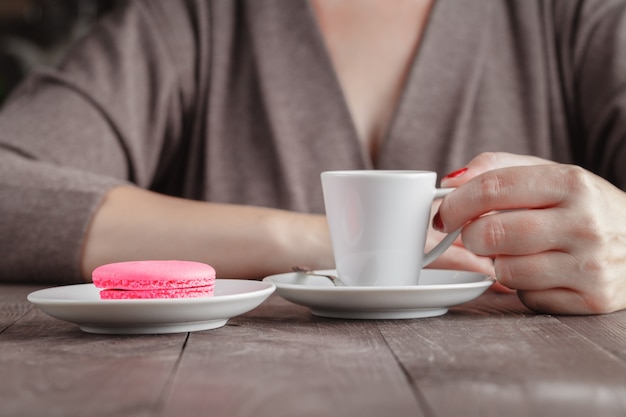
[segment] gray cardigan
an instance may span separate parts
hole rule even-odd
[[[0,281],[79,282],[79,263],[85,231],[106,190],[124,182],[168,194],[209,201],[275,207],[306,212],[323,212],[319,172],[332,169],[428,169],[443,173],[463,167],[468,160],[482,151],[502,151],[539,156],[565,163],[576,163],[626,188],[626,2],[614,0],[437,1],[377,161],[370,160],[360,143],[313,15],[305,0],[196,0],[180,1],[132,0],[106,17],[79,43],[59,68],[36,71],[13,95],[0,114]]]

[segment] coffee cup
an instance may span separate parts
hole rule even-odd
[[[410,286],[419,285],[420,271],[442,254],[460,234],[460,228],[448,234],[432,249],[425,254],[425,244],[430,222],[431,207],[434,200],[442,198],[454,189],[448,188],[436,188],[437,174],[431,171],[346,170],[342,171],[326,171],[321,174],[324,201],[338,277],[345,286]]]

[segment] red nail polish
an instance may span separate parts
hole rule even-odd
[[[443,177],[442,179],[448,179],[457,178],[463,175],[469,169],[466,167],[452,172]]]
[[[443,223],[439,212],[437,212],[433,218],[432,224],[434,229],[439,231],[443,230]]]

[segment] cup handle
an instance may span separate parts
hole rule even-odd
[[[429,252],[424,254],[422,264],[422,268],[428,265],[441,255],[444,251],[450,247],[460,234],[462,229],[460,228],[449,233],[433,248]],[[437,188],[435,191],[434,200],[442,198],[455,189],[453,188]]]

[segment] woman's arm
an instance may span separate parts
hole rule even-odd
[[[330,268],[334,266],[325,216],[302,214],[273,209],[201,202],[162,195],[131,186],[115,187],[108,193],[93,220],[86,238],[82,263],[82,276],[88,280],[94,267],[101,264],[115,261],[145,259],[182,259],[206,262],[214,266],[219,278],[259,278],[273,273],[289,271],[294,265],[306,265],[315,268]]]
[[[194,66],[193,25],[178,20],[194,18],[182,2],[154,2],[135,1],[123,3],[96,24],[91,32],[75,45],[66,59],[59,67],[35,71],[17,88],[0,113],[0,245],[3,255],[0,259],[0,280],[19,282],[75,283],[81,280],[81,258],[84,236],[107,190],[129,183],[145,188],[158,187],[185,148],[186,113],[193,100],[192,75]],[[174,8],[176,13],[165,13],[160,7]],[[168,19],[178,19],[175,31]]]

